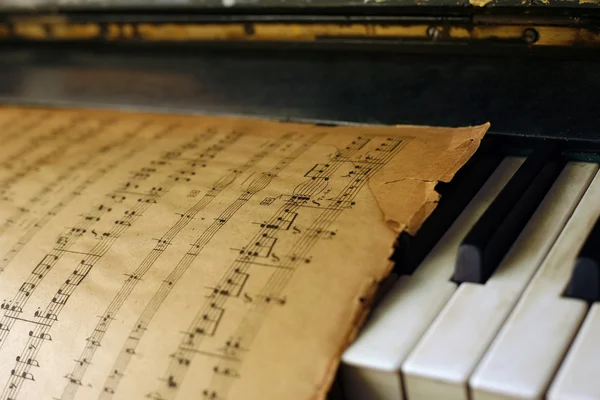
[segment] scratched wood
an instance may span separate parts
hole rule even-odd
[[[196,22],[136,20],[98,22],[93,15],[71,19],[67,16],[43,16],[21,17],[0,21],[0,40],[46,41],[50,42],[63,41],[114,42],[135,44],[144,43],[170,43],[225,42],[289,42],[310,43],[339,41],[382,40],[388,42],[393,38],[397,42],[452,44],[469,43],[502,44],[529,46],[596,47],[600,44],[600,35],[591,27],[545,25],[544,20],[539,23],[508,24],[496,23],[461,25],[452,25],[445,23],[396,23],[356,22],[351,23],[327,22],[258,22],[254,21],[236,22]]]

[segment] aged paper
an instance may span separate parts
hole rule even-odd
[[[327,392],[341,353],[358,329],[378,284],[390,269],[389,257],[396,235],[404,229],[415,232],[439,199],[433,188],[438,180],[448,181],[477,148],[488,126],[454,129],[419,127],[328,127],[239,119],[7,107],[0,109],[0,387],[0,399],[322,399]]]

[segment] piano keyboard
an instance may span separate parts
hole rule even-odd
[[[423,252],[416,265],[404,254],[405,266],[398,265],[399,278],[383,296],[357,338],[343,354],[339,377],[345,400],[447,399],[452,400],[543,399],[600,399],[600,307],[600,255],[600,172],[597,164],[574,161],[562,162],[555,147],[543,146],[527,157],[507,157],[491,166],[489,158],[483,157],[469,167],[471,171],[490,171],[468,198],[459,196],[458,204],[465,203],[450,221],[447,216],[453,205],[445,203],[422,230],[432,232],[448,223],[428,252],[416,246],[414,250]],[[467,192],[458,184],[450,197]]]

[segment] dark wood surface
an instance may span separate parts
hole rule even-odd
[[[586,58],[515,55],[433,54],[298,49],[288,46],[270,50],[185,48],[98,46],[40,46],[0,46],[0,100],[4,103],[128,108],[166,112],[185,112],[263,117],[281,120],[312,121],[329,123],[406,124],[461,126],[491,122],[493,134],[520,137],[553,138],[600,142],[600,61]]]

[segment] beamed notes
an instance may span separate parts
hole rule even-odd
[[[300,399],[323,398],[334,375],[339,355],[361,325],[377,286],[391,268],[389,259],[398,232],[415,232],[437,202],[436,181],[448,181],[475,151],[488,126],[455,129],[422,127],[327,127],[243,119],[7,107],[0,111],[0,400],[39,399]]]

